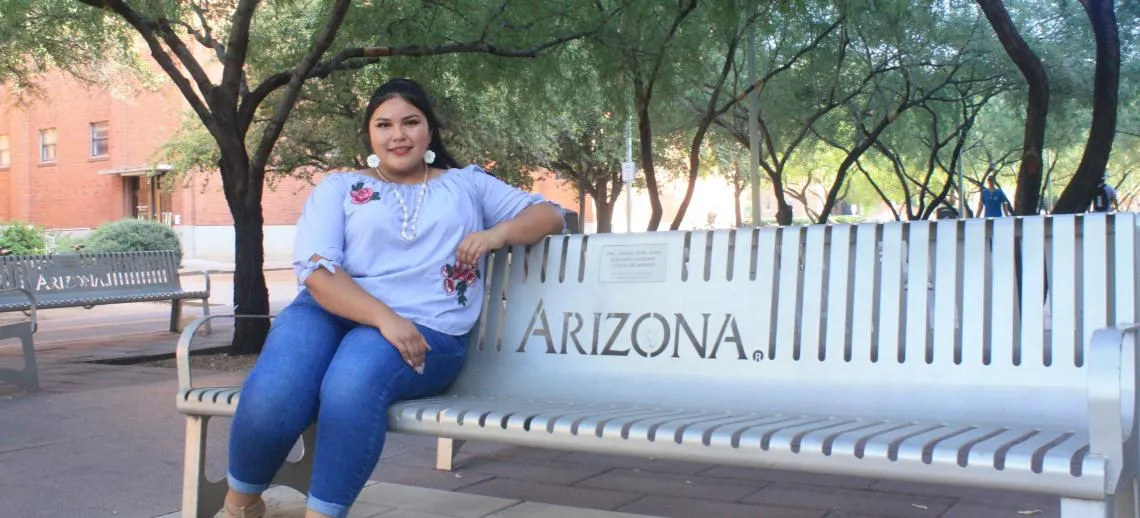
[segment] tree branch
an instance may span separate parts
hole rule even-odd
[[[198,89],[202,96],[208,98],[210,90],[214,87],[209,77],[193,55],[173,29],[169,20],[160,17],[156,22],[157,29],[165,42],[173,51],[197,85]]]
[[[332,43],[351,3],[350,0],[336,0],[331,7],[323,28],[312,45],[295,67],[282,100],[276,106],[272,119],[264,128],[261,139],[250,163],[251,174],[255,175],[263,169],[274,146],[283,128],[285,121],[295,104],[307,74]]]
[[[223,61],[223,74],[220,86],[226,90],[226,105],[233,103],[236,107],[239,87],[244,77],[244,69],[247,56],[251,21],[259,0],[240,0],[232,18],[232,25],[227,45],[227,59]],[[245,129],[239,127],[244,135]]]
[[[718,116],[726,112],[733,106],[745,99],[754,89],[761,87],[775,76],[793,66],[802,57],[809,52],[813,50],[833,31],[843,23],[845,17],[841,16],[837,21],[830,26],[823,32],[815,37],[808,45],[802,48],[786,62],[782,65],[770,71],[762,77],[759,78],[741,92],[734,98],[730,100],[717,111]]]
[[[436,46],[413,45],[382,47],[363,47],[344,49],[329,60],[318,64],[306,71],[304,79],[324,78],[336,72],[354,70],[378,63],[382,58],[399,56],[418,57],[447,54],[482,53],[503,57],[530,58],[536,57],[549,48],[588,36],[596,32],[597,28],[589,29],[556,37],[533,47],[521,49],[505,49],[482,40],[435,45]],[[281,72],[268,77],[242,100],[238,116],[239,124],[247,127],[257,109],[264,100],[276,90],[287,85],[292,77],[292,72]],[[606,20],[612,17],[617,11],[613,11],[607,16]]]
[[[119,16],[136,30],[146,43],[154,59],[176,86],[190,105],[205,127],[212,129],[214,125],[213,116],[203,100],[195,91],[189,80],[183,75],[164,50],[157,36],[154,22],[146,19],[128,6],[121,0],[76,0],[82,3],[101,10],[110,10]]]

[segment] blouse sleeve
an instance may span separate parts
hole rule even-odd
[[[344,225],[345,215],[343,206],[345,193],[338,175],[330,175],[324,179],[314,188],[304,206],[297,223],[293,256],[293,265],[299,285],[303,285],[309,276],[319,268],[323,268],[334,274],[344,259]],[[320,257],[317,261],[312,260],[313,255]]]
[[[558,210],[563,219],[563,233],[567,229],[565,221],[565,212],[562,207],[540,195],[523,191],[508,184],[488,173],[479,167],[472,165],[469,173],[481,199],[482,212],[484,228],[489,229],[516,216],[530,206],[543,203],[548,203]]]

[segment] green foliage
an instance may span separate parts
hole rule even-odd
[[[161,223],[135,219],[124,219],[100,225],[84,241],[85,246],[84,251],[93,252],[161,251],[175,250],[180,260],[182,255],[181,244],[177,235],[171,228]]]
[[[146,57],[137,53],[130,35],[130,29],[112,14],[91,8],[73,0],[0,0],[0,83],[5,83],[18,98],[38,94],[37,83],[41,76],[53,68],[62,69],[82,81],[93,84],[123,86],[124,73],[138,80],[147,80],[147,75],[142,64]]]
[[[32,255],[45,253],[45,243],[43,230],[33,225],[22,222],[13,221],[6,223],[0,233],[0,249],[6,250],[12,255]]]

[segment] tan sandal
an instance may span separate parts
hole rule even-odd
[[[265,501],[259,498],[257,502],[249,506],[242,507],[232,504],[228,499],[224,503],[225,518],[264,518],[267,511],[267,507]]]

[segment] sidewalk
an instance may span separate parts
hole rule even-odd
[[[353,516],[414,517],[462,516],[615,518],[621,516],[695,517],[836,518],[896,517],[900,518],[1059,517],[1058,500],[1042,495],[702,464],[519,447],[469,441],[459,452],[453,473],[434,470],[434,438],[391,434],[373,478]],[[180,501],[184,420],[174,409],[175,375],[173,368],[106,364],[127,358],[171,353],[177,336],[164,331],[168,305],[142,304],[43,312],[37,345],[43,391],[26,394],[0,383],[0,506],[0,517],[114,517],[148,518],[176,516]],[[214,420],[207,451],[209,477],[219,479],[224,472],[228,419]],[[291,274],[271,275],[270,295],[276,310],[291,298]],[[296,517],[301,495],[283,488],[273,493],[274,502]],[[200,372],[195,379],[206,384],[238,384],[245,374]],[[17,347],[0,342],[0,366],[18,365]],[[221,324],[203,346],[225,344],[231,329]],[[218,275],[218,286],[226,286],[225,275]],[[214,287],[219,300],[226,293]]]

